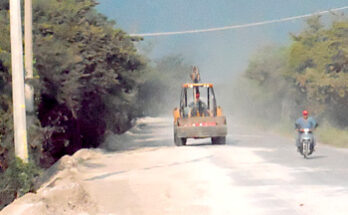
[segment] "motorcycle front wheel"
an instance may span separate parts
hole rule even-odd
[[[309,149],[310,151],[309,146],[310,145],[306,142],[304,142],[303,145],[303,155],[305,159],[307,159],[309,154]]]

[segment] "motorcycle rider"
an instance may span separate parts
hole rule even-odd
[[[313,131],[318,125],[318,124],[313,117],[309,117],[309,114],[307,110],[303,110],[302,114],[303,116],[297,119],[295,123],[295,128],[297,132],[298,130],[298,136],[296,140],[296,145],[299,152],[301,152],[301,147],[302,147],[300,142],[301,134],[301,129],[303,129],[307,128],[312,130]],[[314,150],[316,142],[315,141],[314,134],[313,136],[309,154],[311,154]]]

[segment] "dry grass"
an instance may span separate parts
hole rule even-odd
[[[339,147],[348,147],[348,129],[341,129],[333,127],[327,124],[322,125],[324,126],[318,128],[317,131],[317,133],[318,141],[322,143]]]
[[[315,136],[317,137],[317,141],[321,143],[338,147],[348,148],[348,129],[338,128],[334,127],[328,123],[324,122],[319,126],[315,132]],[[276,133],[290,138],[294,138],[294,122],[288,122],[283,121],[276,123],[271,123],[267,121],[258,119],[253,121],[253,124],[248,122],[248,124],[259,129]]]

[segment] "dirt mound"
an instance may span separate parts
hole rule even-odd
[[[99,150],[82,149],[72,156],[65,156],[49,169],[44,174],[39,180],[37,184],[38,189],[36,193],[29,193],[13,202],[12,204],[5,208],[0,213],[0,215],[25,215],[37,215],[41,214],[56,215],[79,214],[83,215],[92,214],[101,214],[101,213],[95,203],[86,191],[82,185],[81,180],[78,176],[79,165],[86,161],[99,156],[103,153]]]

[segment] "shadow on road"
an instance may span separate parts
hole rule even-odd
[[[212,144],[209,137],[205,139],[199,139],[197,140],[193,139],[189,139],[190,142],[188,142],[187,146],[191,146],[195,147],[204,146],[236,146],[241,141],[237,140],[228,138],[226,141],[226,144]]]
[[[314,155],[307,158],[307,159],[311,160],[318,159],[327,158],[327,156],[321,155]]]
[[[133,171],[146,170],[150,170],[158,168],[162,168],[174,166],[180,165],[197,162],[207,159],[209,159],[213,156],[206,156],[181,162],[175,162],[163,165],[157,165],[143,168],[139,169],[131,170]],[[116,172],[111,172],[103,174],[86,179],[84,180],[87,181],[91,181],[103,179],[107,178],[111,176],[117,175],[130,172],[131,171],[114,171]]]
[[[187,144],[187,147],[192,147],[207,146],[216,146],[214,145],[213,145],[209,142],[205,142],[203,143],[197,143],[191,144]]]

